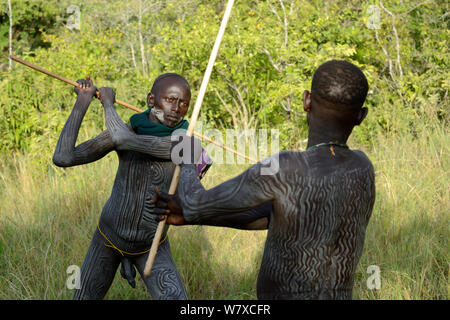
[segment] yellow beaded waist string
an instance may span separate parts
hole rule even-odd
[[[105,244],[105,246],[112,248],[116,250],[123,256],[126,254],[127,255],[140,255],[146,253],[150,251],[150,249],[140,252],[135,253],[133,252],[129,252],[122,250],[115,245],[114,244],[111,240],[109,240],[107,236],[102,232],[98,223],[97,227],[101,235],[107,240],[109,244]],[[164,239],[160,241],[160,245],[167,239],[168,235],[166,232],[166,235]]]

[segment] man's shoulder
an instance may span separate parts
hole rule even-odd
[[[362,167],[369,167],[373,169],[373,165],[370,159],[369,158],[363,151],[359,150],[351,150],[357,158]]]
[[[328,163],[324,164],[306,151],[301,151],[283,150],[261,161],[262,166],[276,163],[280,173],[287,174],[293,173],[297,175],[306,176],[311,176],[321,167],[325,165],[330,168],[330,172],[324,170],[329,173],[335,171],[335,166]],[[357,150],[350,150],[352,155],[347,161],[347,165],[342,166],[345,168],[360,169],[368,169],[374,171],[372,163],[367,155],[363,151]]]
[[[310,177],[320,177],[326,175],[341,174],[356,170],[368,170],[373,172],[374,170],[372,163],[367,155],[363,151],[357,150],[351,150],[347,149],[343,158],[335,160],[333,156],[324,158],[323,155],[319,155],[317,150],[313,150],[298,152],[291,151],[286,154],[286,158],[290,159],[294,159],[297,167],[296,173]]]
[[[301,152],[289,150],[285,150],[273,155],[269,159],[273,160],[278,162],[280,170],[280,172],[287,173],[299,173],[306,172],[307,164]]]

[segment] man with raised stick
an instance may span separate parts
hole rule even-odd
[[[175,129],[187,127],[187,121],[182,119],[188,110],[191,94],[189,85],[184,78],[176,74],[164,74],[156,79],[147,99],[149,111],[134,115],[131,119],[132,128],[124,123],[114,110],[115,92],[110,88],[99,88],[100,99],[104,107],[107,129],[94,138],[75,146],[81,123],[93,97],[97,91],[91,80],[78,80],[79,87],[75,88],[77,99],[74,107],[62,131],[55,150],[53,160],[56,165],[63,167],[75,166],[96,161],[112,151],[116,151],[119,159],[119,165],[111,195],[104,207],[81,269],[81,288],[75,290],[74,299],[102,299],[108,290],[114,278],[118,266],[122,262],[121,273],[134,288],[135,265],[141,276],[158,223],[153,212],[155,206],[151,203],[155,186],[163,190],[168,190],[175,166],[172,162],[170,156],[172,144],[170,135]],[[142,277],[149,292],[153,299],[186,299],[187,295],[170,253],[170,247],[166,227],[164,231],[152,273],[148,278]]]
[[[80,126],[86,112],[97,89],[89,79],[78,80],[79,86],[75,88],[77,99],[74,107],[62,131],[55,150],[53,160],[56,165],[63,167],[75,166],[92,162],[102,158],[111,151],[116,151],[119,158],[119,165],[111,195],[104,207],[96,230],[81,269],[81,288],[75,290],[74,299],[102,299],[112,284],[118,265],[122,262],[121,273],[134,288],[135,266],[141,275],[153,299],[188,299],[185,290],[170,253],[170,248],[167,232],[168,226],[165,226],[155,260],[155,264],[149,277],[144,277],[144,269],[159,221],[158,216],[154,214],[155,207],[152,202],[155,188],[168,191],[175,166],[172,160],[172,148],[178,144],[172,142],[171,135],[179,129],[186,129],[189,123],[183,118],[188,110],[191,96],[189,84],[182,76],[172,73],[168,73],[157,77],[147,98],[149,109],[130,118],[131,126],[125,124],[114,110],[115,92],[110,88],[102,88],[98,90],[101,102],[104,108],[107,129],[94,138],[75,146]],[[242,220],[244,229],[255,229],[255,222],[267,214],[266,205],[259,208],[253,209],[241,214],[247,217]],[[210,163],[209,158],[204,154],[196,165],[199,179],[205,173]],[[202,149],[195,158],[198,159]],[[184,141],[190,143],[190,138]]]
[[[314,73],[310,92],[305,90],[303,94],[303,102],[309,128],[307,150],[303,152],[284,151],[252,166],[240,175],[206,191],[196,177],[195,166],[191,164],[182,164],[178,194],[173,196],[160,191],[154,201],[158,205],[154,213],[168,214],[167,223],[176,225],[193,224],[240,227],[244,218],[238,212],[251,209],[269,201],[273,201],[273,208],[270,212],[270,222],[265,225],[268,232],[257,283],[257,294],[259,299],[351,299],[356,267],[363,249],[366,228],[372,212],[375,196],[374,170],[370,161],[363,152],[349,149],[346,142],[354,127],[362,122],[368,111],[363,105],[368,91],[367,79],[359,68],[349,62],[333,60],[321,65]],[[279,161],[279,171],[272,175],[262,174],[264,167],[272,161]]]

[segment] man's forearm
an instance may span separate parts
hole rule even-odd
[[[119,150],[129,150],[144,153],[162,159],[170,159],[171,141],[171,137],[158,137],[147,135],[138,135],[131,131],[132,129],[125,124],[116,112],[112,103],[104,103],[106,125],[116,148]]]
[[[273,177],[259,176],[259,165],[253,166],[242,174],[212,189],[205,190],[196,176],[195,166],[191,165],[183,165],[181,172],[180,182],[178,188],[178,194],[183,211],[185,221],[190,224],[204,224],[220,226],[226,226],[238,228],[243,228],[253,221],[270,216],[269,215],[268,205],[263,211],[251,211],[254,209],[275,198],[267,185]]]
[[[57,143],[53,157],[53,161],[56,165],[61,166],[68,166],[72,165],[74,154],[74,149],[81,123],[85,115],[90,104],[91,100],[85,96],[78,95],[73,109],[68,119],[63,128],[60,136]]]
[[[195,220],[195,224],[199,225],[203,225],[223,227],[227,227],[236,229],[249,230],[262,230],[267,229],[270,221],[270,216],[273,210],[273,206],[271,201],[270,201],[255,208],[241,212],[215,215],[200,216]]]

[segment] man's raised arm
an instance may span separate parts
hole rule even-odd
[[[67,121],[64,126],[57,143],[53,157],[53,161],[57,166],[64,167],[74,166],[91,162],[100,159],[112,150],[114,146],[108,132],[104,131],[95,138],[87,141],[75,147],[76,142],[81,124],[94,95],[95,95],[97,88],[93,85],[92,80],[79,79],[77,82],[81,85],[73,90],[77,93],[77,99],[73,109]]]

